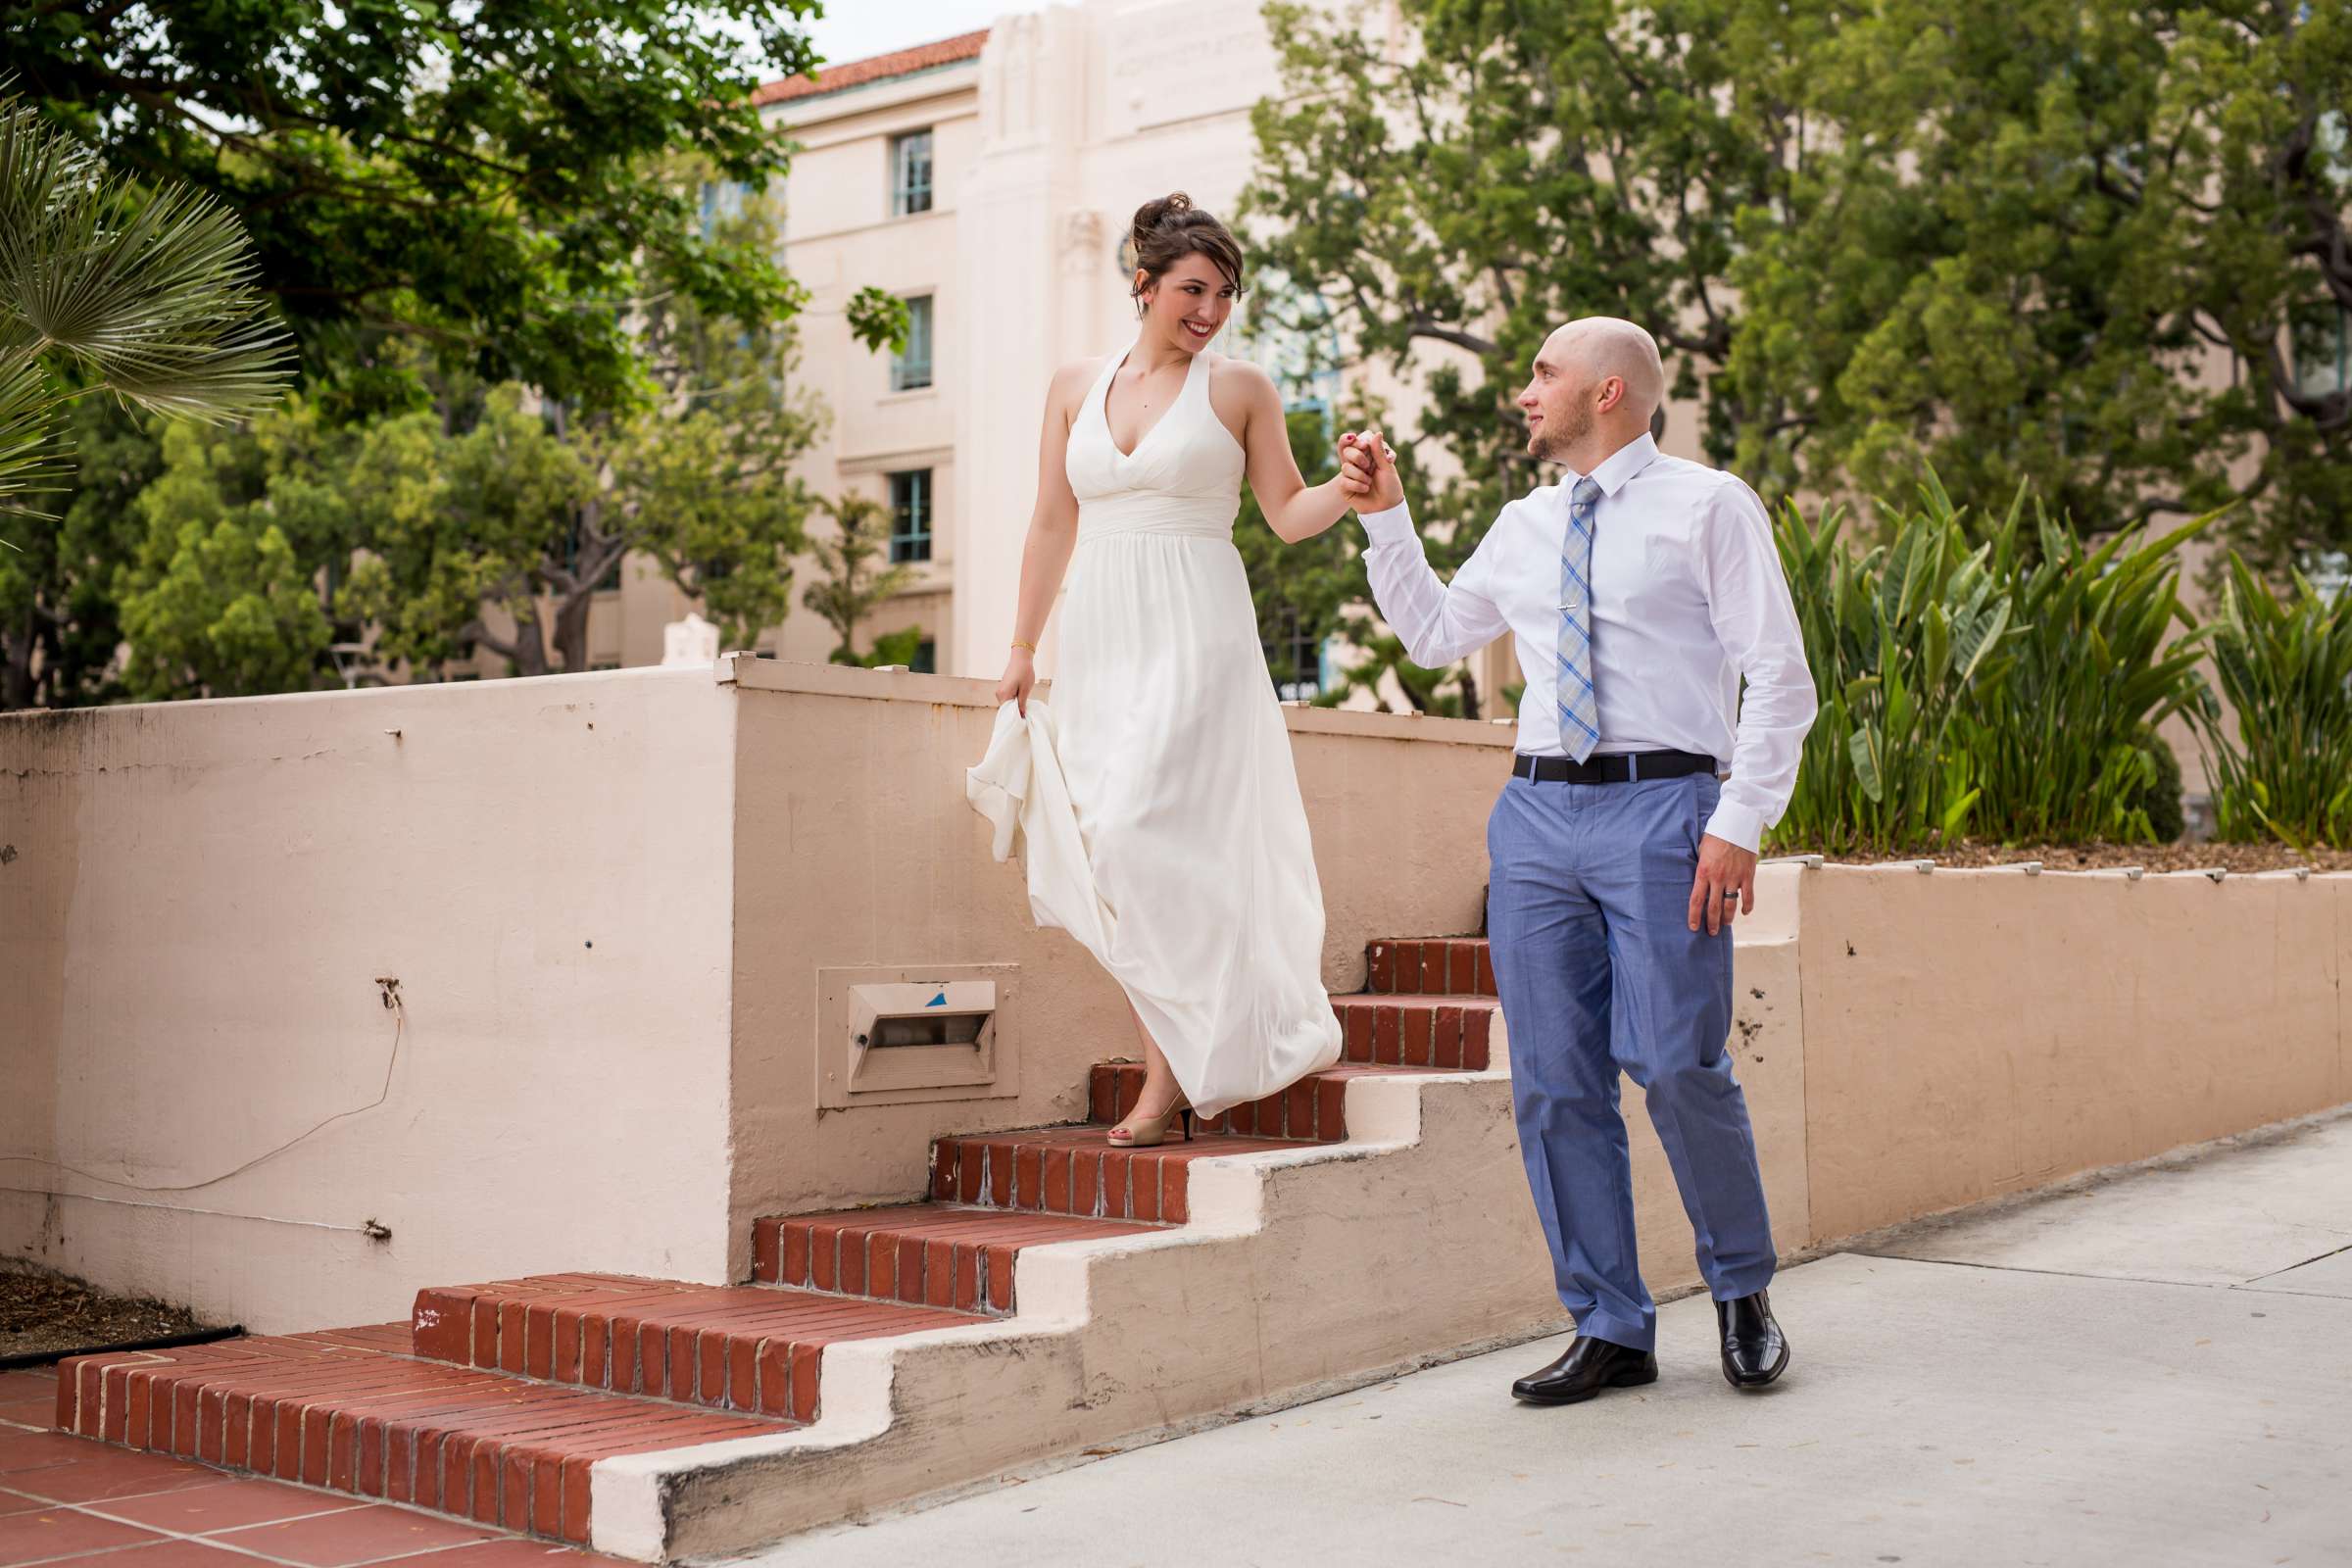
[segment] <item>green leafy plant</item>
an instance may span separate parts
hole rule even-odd
[[[2033,560],[2021,527],[2028,498],[2023,484],[1991,536],[1987,569],[2010,601],[2012,631],[1995,678],[1979,683],[1966,707],[1959,730],[1980,794],[1973,817],[1977,833],[2006,842],[2147,841],[2179,834],[2159,834],[2146,803],[2161,774],[2145,738],[2155,724],[2194,707],[2203,635],[2180,601],[2180,547],[2214,521],[2210,514],[2156,537],[2123,532],[2092,549],[2035,501]],[[2179,817],[2177,766],[2170,818]]]
[[[102,391],[154,414],[217,421],[258,412],[278,398],[288,377],[285,341],[253,285],[253,248],[240,221],[220,203],[179,183],[149,192],[107,171],[84,149],[14,93],[0,96],[0,512],[49,517],[32,498],[60,490],[71,473],[59,428],[61,412],[76,398]]]
[[[838,526],[832,536],[814,535],[808,544],[820,577],[806,589],[803,603],[832,626],[840,642],[830,657],[835,663],[863,664],[855,648],[858,625],[914,579],[910,565],[889,564],[890,512],[878,499],[849,494],[824,505]],[[880,661],[884,662],[909,662],[913,650],[907,649],[908,659]]]
[[[1811,526],[1793,505],[1783,509],[1775,534],[1795,602],[1821,710],[1806,740],[1794,797],[1774,840],[1836,850],[1899,848],[1963,833],[1981,795],[1967,752],[1954,744],[1953,728],[1971,684],[1992,678],[2011,631],[2011,602],[1987,567],[1990,544],[1971,548],[1947,499],[1932,480],[1922,487],[1924,510],[1891,519],[1888,541],[1858,554],[1840,539],[1844,514],[1834,507]]]
[[[2222,691],[2235,711],[2234,735],[2225,724],[2219,704],[2207,700],[2197,714],[2214,787],[2217,837],[2237,842],[2275,836],[2299,850],[2318,845],[2352,848],[2352,595],[2339,594],[2330,603],[2300,572],[2293,575],[2291,594],[2282,600],[2233,552],[2229,560],[2211,645]]]

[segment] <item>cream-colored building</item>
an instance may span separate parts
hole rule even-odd
[[[1145,199],[1182,188],[1210,211],[1230,212],[1252,168],[1251,106],[1280,84],[1255,0],[1083,0],[978,31],[768,85],[758,97],[768,122],[797,146],[783,198],[786,268],[809,289],[797,374],[830,411],[830,430],[800,475],[821,496],[862,493],[892,508],[895,554],[914,569],[913,582],[859,629],[859,647],[912,625],[925,633],[918,665],[959,675],[996,675],[1009,641],[1022,541],[1035,497],[1038,428],[1046,387],[1056,365],[1122,349],[1134,332],[1125,241],[1131,213]],[[634,563],[591,613],[592,662],[602,666],[659,662],[662,627],[691,607],[649,564]],[[869,284],[899,294],[915,314],[906,355],[875,354],[855,341],[845,314],[851,298]],[[811,612],[798,609],[758,647],[784,660],[825,660],[833,632]],[[1297,360],[1291,346],[1249,333],[1248,301],[1216,347],[1284,367]],[[1479,673],[1491,693],[1514,678],[1507,651],[1495,650]],[[1336,385],[1293,389],[1329,401]],[[1050,629],[1042,664],[1050,675],[1054,645]]]

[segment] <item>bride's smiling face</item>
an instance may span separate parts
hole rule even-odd
[[[1238,291],[1234,282],[1206,256],[1194,252],[1177,260],[1155,281],[1144,284],[1145,328],[1196,352],[1207,345],[1229,318]]]

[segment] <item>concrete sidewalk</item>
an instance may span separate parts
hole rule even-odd
[[[1773,1297],[1795,1352],[1785,1383],[1762,1396],[1736,1394],[1715,1368],[1713,1312],[1702,1296],[1660,1310],[1661,1383],[1565,1409],[1516,1406],[1507,1384],[1565,1348],[1564,1337],[1455,1363],[1344,1396],[1049,1473],[1013,1474],[949,1503],[807,1536],[753,1560],[764,1565],[1044,1564],[1370,1564],[1584,1562],[2265,1565],[2352,1563],[2352,1115],[2340,1114],[2047,1196],[1902,1229],[1781,1275]]]

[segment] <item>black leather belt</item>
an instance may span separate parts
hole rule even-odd
[[[1536,757],[1523,754],[1515,755],[1513,775],[1536,782],[1562,782],[1592,784],[1671,778],[1718,771],[1714,758],[1677,751],[1655,751],[1642,753],[1594,755],[1582,763],[1564,757]]]

